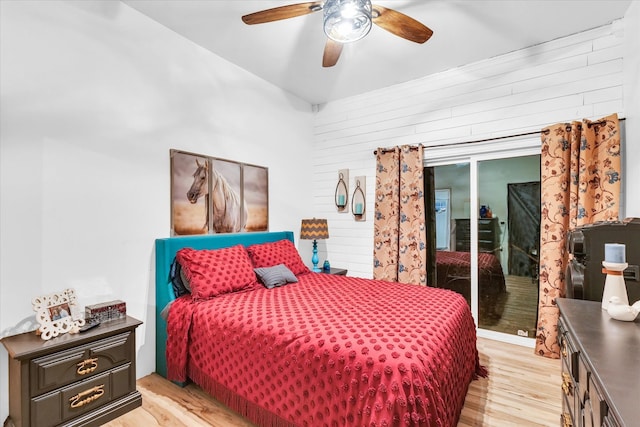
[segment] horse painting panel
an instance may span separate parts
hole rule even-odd
[[[192,197],[199,193],[194,187],[195,178],[193,165],[206,165],[208,161],[206,157],[188,153],[171,150],[171,229],[172,235],[184,235],[209,234],[208,225],[206,221],[208,214],[208,205],[205,197]],[[200,170],[198,180],[206,193],[208,188],[207,177],[202,175],[202,171],[206,171],[206,167]]]
[[[201,163],[196,160],[195,169],[193,173],[193,182],[186,194],[187,199],[192,203],[196,203],[198,199],[204,196],[208,209],[212,209],[212,217],[211,229],[216,233],[227,233],[244,231],[247,218],[247,211],[246,204],[222,173],[218,171],[217,165],[221,167],[228,165],[231,169],[228,174],[233,175],[233,169],[239,166],[228,162],[215,161],[211,163]],[[204,227],[208,228],[209,215],[208,211],[204,221]],[[208,192],[211,187],[211,193]]]
[[[243,198],[246,200],[248,209],[248,218],[246,223],[245,230],[249,232],[268,231],[268,168],[253,165],[243,164]]]
[[[239,191],[241,179],[240,177],[241,169],[239,164],[220,160],[213,160],[210,172],[211,188],[211,198],[210,205],[213,209],[212,222],[212,228],[214,232],[219,233],[240,232],[245,230],[248,213],[246,202],[240,196]],[[237,190],[230,183],[230,179],[234,179]]]

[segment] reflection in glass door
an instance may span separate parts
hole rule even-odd
[[[433,266],[435,273],[430,280],[431,286],[451,289],[463,295],[471,307],[479,328],[495,332],[531,338],[535,337],[538,301],[538,268],[540,209],[540,155],[525,156],[486,160],[472,160],[464,163],[440,165],[426,168],[434,179],[431,187],[435,193],[441,190],[449,190],[449,214],[448,229],[440,223],[436,226],[437,206],[432,206],[433,224],[436,231],[434,239],[435,262]],[[449,239],[448,248],[441,243]],[[430,202],[435,204],[435,196]]]
[[[470,249],[471,245],[470,222],[470,167],[469,162],[433,167],[433,186],[436,195],[444,191],[448,194],[448,200],[449,216],[446,224],[437,224],[438,214],[438,197],[436,196],[436,206],[432,211],[436,218],[436,231],[435,242],[441,242],[448,241],[448,245],[436,244],[435,261],[435,272],[432,286],[453,290],[463,295],[471,306],[472,282],[471,258]]]
[[[450,250],[450,210],[449,206],[450,200],[450,189],[435,189],[435,211],[436,233],[436,250]]]
[[[538,302],[538,284],[537,279],[539,244],[540,206],[540,155],[478,161],[478,201],[479,209],[477,218],[478,234],[478,300],[479,328],[526,337],[535,337]]]

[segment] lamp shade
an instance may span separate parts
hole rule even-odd
[[[315,218],[311,219],[303,219],[301,226],[300,239],[312,240],[329,239],[329,234],[327,220],[325,219],[318,219]]]

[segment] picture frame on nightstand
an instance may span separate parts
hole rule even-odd
[[[39,330],[40,336],[45,341],[65,333],[76,332],[85,324],[84,314],[78,306],[74,289],[66,289],[64,291],[36,297],[32,300],[33,309],[36,313],[36,319],[40,326]]]

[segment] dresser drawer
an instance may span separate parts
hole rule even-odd
[[[562,394],[565,400],[572,415],[576,414],[579,410],[580,406],[580,401],[578,395],[577,385],[566,368],[566,366],[563,362],[561,372],[562,380],[561,384]]]
[[[604,419],[607,414],[607,405],[601,393],[597,384],[593,381],[593,377],[594,376],[590,377],[589,392],[589,399],[591,403],[593,418],[594,425],[599,426],[604,422]]]
[[[558,335],[561,352],[562,361],[566,366],[568,371],[572,376],[575,381],[579,381],[578,374],[578,351],[571,337],[568,333],[561,317],[558,324]]]
[[[578,389],[577,394],[581,402],[583,403],[589,399],[589,380],[591,375],[586,363],[579,354],[578,361],[578,380],[577,387]]]
[[[71,385],[31,399],[31,423],[40,427],[54,426],[73,419],[108,403],[113,400],[135,391],[135,371],[131,368],[131,364],[127,364],[110,371],[95,375],[90,378]]]
[[[562,407],[561,420],[560,427],[579,426],[575,421],[574,417],[574,413],[573,400],[567,399],[567,396],[564,396],[562,402]],[[570,398],[573,399],[573,397]]]
[[[611,414],[607,414],[604,419],[602,425],[605,427],[620,427],[621,425]]]
[[[132,332],[126,332],[63,351],[31,360],[30,366],[30,397],[35,397],[41,394],[109,370],[130,361],[133,353],[134,337]]]
[[[478,226],[479,230],[486,229],[493,231],[494,227],[494,219],[492,218],[479,218],[478,221]]]
[[[481,252],[486,252],[490,253],[496,251],[497,249],[495,242],[492,240],[485,240],[479,239],[478,242],[478,250]]]

